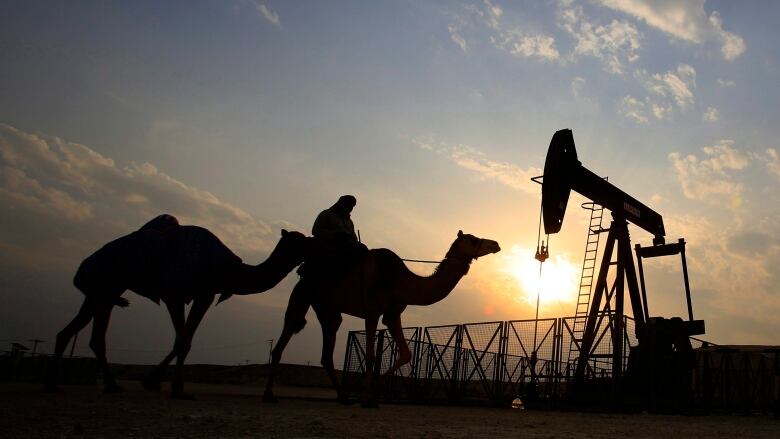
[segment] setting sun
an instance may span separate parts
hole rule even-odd
[[[534,250],[517,246],[513,246],[506,256],[506,263],[505,270],[517,281],[520,292],[520,296],[516,299],[526,301],[534,307],[536,304],[537,292],[540,291],[540,307],[544,310],[553,306],[556,311],[563,311],[567,314],[575,312],[573,306],[578,288],[579,270],[578,265],[569,260],[566,254],[562,255],[552,255],[543,265],[541,282],[539,276],[539,263],[534,257]],[[558,305],[564,309],[559,310]]]

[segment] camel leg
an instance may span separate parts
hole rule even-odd
[[[143,378],[142,382],[142,386],[146,389],[153,392],[159,392],[161,389],[161,382],[170,363],[176,356],[176,349],[174,348],[148,375]]]
[[[61,331],[57,334],[54,353],[50,362],[44,390],[47,392],[58,393],[62,391],[57,387],[57,377],[59,368],[59,364],[64,352],[72,337],[86,326],[92,320],[94,313],[94,302],[86,297],[79,311],[72,321]]]
[[[379,318],[375,316],[370,315],[365,318],[366,340],[366,356],[365,361],[366,367],[363,394],[363,407],[377,407],[373,378],[374,378],[375,348],[375,334]]]
[[[175,349],[177,358],[172,386],[172,397],[178,399],[194,399],[192,395],[183,393],[183,383],[182,372],[184,362],[190,350],[193,337],[206,312],[213,302],[215,295],[204,298],[194,299],[184,327],[183,335],[177,337]]]
[[[144,378],[141,382],[145,389],[151,392],[159,392],[162,386],[159,384],[165,376],[165,372],[175,357],[176,359],[176,342],[174,342],[174,346],[170,353],[146,376]],[[170,307],[168,307],[168,311],[171,315],[171,320],[173,323],[173,329],[178,332],[177,324],[179,328],[186,325],[183,321],[184,310],[180,312],[176,310],[172,311]],[[215,301],[212,297],[211,302]],[[192,311],[190,311],[190,315],[192,315]]]
[[[343,320],[341,314],[337,312],[324,312],[316,314],[321,325],[323,341],[321,360],[321,364],[327,373],[336,391],[339,402],[343,403],[347,402],[345,396],[342,394],[337,375],[335,369],[333,359],[333,354],[335,347],[337,332]],[[315,306],[315,311],[318,309]]]
[[[170,363],[176,356],[177,351],[175,340],[173,349],[142,381],[143,387],[150,391],[158,392],[161,388],[161,382]],[[170,303],[166,302],[166,307],[168,310],[174,328],[176,341],[183,332],[185,325],[184,303]]]
[[[310,306],[310,302],[306,285],[302,279],[295,286],[290,296],[285,314],[284,321],[283,330],[272,351],[271,359],[265,391],[263,397],[263,402],[276,402],[277,398],[273,394],[273,384],[276,370],[281,360],[283,352],[293,335],[299,332],[305,327],[306,323],[305,317]]]
[[[403,333],[400,315],[383,316],[383,322],[387,327],[395,343],[399,350],[399,357],[393,366],[385,372],[384,376],[390,376],[411,360],[411,353]]]
[[[112,303],[97,303],[94,309],[94,316],[91,339],[89,345],[96,357],[103,374],[104,388],[104,393],[118,393],[124,389],[118,386],[108,364],[106,353],[106,345],[105,338],[108,325],[114,304]]]

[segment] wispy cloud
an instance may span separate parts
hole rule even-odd
[[[457,144],[449,144],[445,142],[439,142],[429,138],[416,138],[412,140],[415,145],[422,149],[432,151],[446,157],[457,165],[473,172],[481,178],[489,180],[494,180],[512,189],[521,191],[538,196],[538,188],[530,181],[531,177],[541,175],[541,169],[530,167],[525,169],[510,163],[493,160],[477,149],[467,145]]]
[[[569,1],[561,1],[558,16],[559,25],[575,39],[575,47],[569,57],[574,60],[583,56],[591,56],[601,60],[604,70],[613,74],[623,74],[627,64],[636,61],[639,57],[638,53],[641,46],[641,35],[634,25],[626,21],[614,20],[604,25],[594,21],[585,15],[582,6],[576,5]]]
[[[651,116],[658,120],[669,119],[675,108],[682,110],[689,108],[695,101],[694,91],[696,87],[696,71],[691,65],[681,64],[676,69],[662,73],[649,74],[645,69],[639,69],[635,71],[633,76],[649,94],[643,98],[636,98],[630,95],[623,98],[618,104],[618,113],[629,118],[641,123],[648,122]],[[708,115],[717,118],[718,114],[716,109]]]
[[[648,122],[647,106],[644,101],[639,100],[632,96],[626,94],[618,103],[618,107],[617,109],[618,113],[638,123],[644,123]]]
[[[560,59],[560,54],[555,46],[555,39],[551,36],[540,34],[529,34],[516,30],[503,31],[498,38],[494,38],[493,40],[497,47],[507,50],[511,55],[519,57],[535,57],[542,60],[553,61]]]
[[[694,0],[682,2],[673,0],[662,0],[650,2],[638,0],[597,0],[603,5],[612,9],[626,13],[640,20],[674,38],[696,44],[701,44],[707,42],[714,42],[720,45],[721,54],[727,60],[733,60],[745,52],[746,46],[742,37],[723,29],[723,22],[719,13],[715,10],[708,16],[704,8],[706,0]]]
[[[462,50],[467,51],[467,44],[462,32],[463,24],[468,18],[475,20],[490,31],[490,41],[495,47],[508,53],[513,56],[523,58],[534,58],[544,61],[555,61],[560,59],[560,54],[556,47],[554,38],[546,34],[529,32],[516,25],[506,24],[504,20],[504,12],[502,7],[488,0],[484,0],[481,4],[472,4],[465,7],[469,17],[457,17],[456,21],[449,24],[448,28],[451,38]]]
[[[461,25],[459,24],[452,23],[448,25],[448,32],[449,30],[451,40],[457,44],[464,52],[468,53],[468,48],[467,43],[465,39],[461,33]]]
[[[707,108],[702,116],[704,121],[709,122],[717,122],[720,118],[720,113],[718,109],[713,107],[707,107]]]
[[[673,165],[685,198],[719,203],[725,198],[731,207],[737,207],[741,205],[743,184],[734,180],[732,173],[746,168],[752,161],[751,154],[744,152],[733,147],[734,140],[720,140],[716,145],[702,147],[703,157],[692,155],[683,156],[676,151],[668,155]]]
[[[721,87],[732,87],[736,86],[736,82],[732,80],[717,79],[717,84]]]
[[[780,156],[775,148],[770,148],[765,151],[765,155],[760,157],[760,160],[764,162],[766,166],[768,171],[776,178],[780,181]]]
[[[572,95],[576,98],[582,97],[586,84],[586,80],[579,76],[577,76],[572,80],[571,85]]]
[[[649,92],[657,97],[672,99],[677,106],[681,108],[685,108],[692,104],[695,99],[693,90],[696,88],[696,72],[694,68],[687,64],[680,64],[675,71],[668,71],[662,74],[661,73],[649,74],[646,70],[642,69],[637,70],[634,75],[639,81]]]
[[[254,6],[257,12],[266,20],[277,27],[281,25],[279,15],[275,12],[270,9],[267,5],[255,2]]]

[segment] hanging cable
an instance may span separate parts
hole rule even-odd
[[[543,214],[543,208],[540,204],[540,211],[537,238],[537,247],[535,257],[539,262],[539,275],[537,289],[537,296],[536,311],[534,323],[534,336],[532,357],[536,358],[537,342],[537,336],[541,289],[542,283],[542,270],[543,264],[549,257],[549,234],[547,234],[547,246],[545,246],[545,241],[541,239],[542,232],[541,230]]]

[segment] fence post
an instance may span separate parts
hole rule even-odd
[[[491,397],[495,403],[500,403],[503,390],[502,375],[503,377],[503,366],[505,359],[504,355],[505,355],[504,343],[505,339],[505,326],[506,322],[500,322],[499,331],[499,338],[498,347],[494,364],[494,370],[492,390],[493,395]]]
[[[562,318],[555,318],[555,324],[553,350],[552,358],[553,364],[552,377],[552,381],[550,384],[553,402],[557,401],[558,395],[560,391],[560,372],[563,348],[562,343],[563,336],[562,331]]]
[[[342,371],[342,376],[341,383],[339,391],[340,394],[346,397],[346,392],[348,388],[349,377],[351,372],[351,355],[353,348],[353,344],[355,339],[353,331],[350,331],[347,338],[347,344],[345,352],[344,365]]]
[[[459,381],[462,352],[461,353],[463,330],[463,325],[456,325],[455,330],[455,343],[453,357],[451,392],[450,397],[453,400],[458,400],[460,397],[460,385]]]

